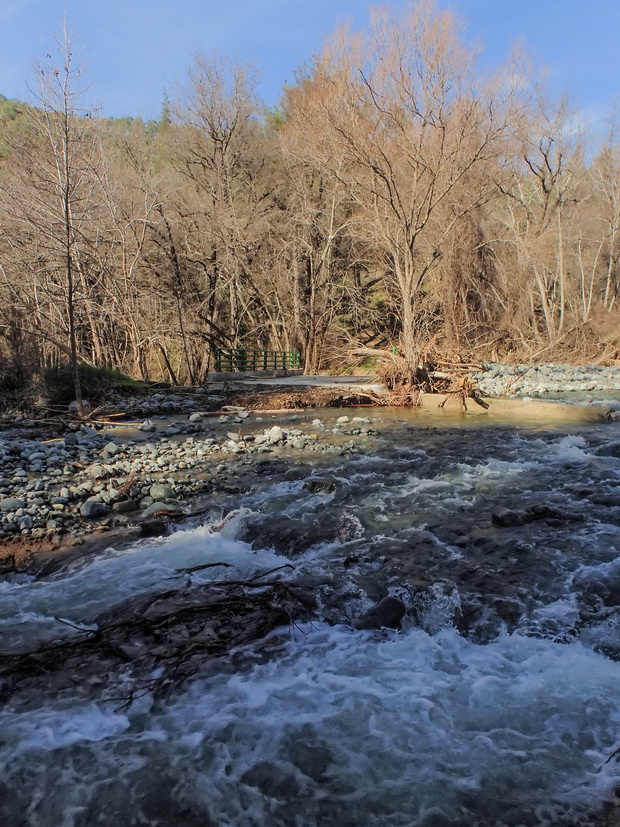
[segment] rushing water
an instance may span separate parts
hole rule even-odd
[[[215,498],[210,516],[169,536],[84,558],[45,578],[20,577],[0,584],[0,627],[3,651],[18,651],[72,632],[68,623],[85,629],[132,597],[168,590],[179,569],[217,561],[235,564],[234,576],[248,576],[292,562],[291,579],[316,585],[320,601],[315,621],[278,630],[267,639],[208,665],[168,697],[139,696],[129,708],[117,701],[131,679],[123,669],[103,688],[91,664],[89,681],[67,679],[49,692],[42,678],[8,700],[0,712],[0,817],[3,824],[78,827],[93,825],[231,825],[235,827],[403,825],[598,825],[604,805],[613,805],[620,772],[615,753],[620,747],[620,423],[567,425],[553,418],[522,420],[520,427],[499,418],[371,411],[377,437],[356,438],[362,453],[266,455],[249,493]],[[408,609],[401,631],[357,631],[355,619],[388,593],[401,599]],[[231,570],[205,569],[195,575],[198,582],[231,576]],[[217,518],[233,507],[237,512],[222,528]],[[329,428],[341,412],[329,411],[322,417]],[[308,430],[311,416],[295,425]]]

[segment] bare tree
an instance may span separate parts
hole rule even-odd
[[[202,258],[212,262],[211,275],[217,279],[219,295],[227,297],[227,324],[232,344],[237,344],[248,338],[248,333],[266,327],[272,337],[277,337],[278,329],[261,283],[261,248],[267,244],[270,231],[268,216],[273,207],[272,199],[274,184],[270,158],[265,146],[265,132],[257,116],[256,81],[251,70],[216,57],[207,58],[199,56],[191,73],[191,86],[175,110],[183,129],[168,133],[175,139],[170,151],[174,165],[186,181],[184,210],[185,225],[193,223],[201,236]]]
[[[604,284],[602,297],[603,307],[609,311],[617,304],[620,292],[620,274],[618,268],[620,257],[620,148],[615,140],[615,130],[612,129],[608,141],[593,163],[590,172],[594,195],[599,204],[599,214],[602,227],[601,239],[605,252],[605,261]]]
[[[315,62],[307,78],[288,94],[287,113],[291,120],[300,119],[308,133],[304,156],[345,185],[356,212],[358,231],[371,238],[384,267],[394,281],[400,297],[400,312],[403,352],[413,371],[418,365],[420,337],[416,328],[418,303],[426,280],[441,259],[445,244],[463,216],[487,201],[493,193],[491,170],[520,112],[517,89],[503,78],[485,83],[477,80],[474,52],[463,45],[455,18],[449,12],[437,13],[428,1],[412,5],[404,15],[391,17],[386,11],[373,14],[369,33],[354,35],[343,29]]]
[[[89,120],[90,114],[81,104],[84,93],[82,68],[75,67],[70,40],[65,30],[56,44],[58,57],[48,54],[47,64],[37,66],[38,90],[35,95],[35,105],[29,108],[30,130],[11,148],[20,155],[14,167],[15,177],[2,190],[13,232],[14,244],[28,252],[27,257],[34,277],[27,291],[13,279],[12,286],[13,298],[33,311],[41,333],[58,345],[64,337],[72,366],[78,411],[83,412],[82,396],[78,366],[80,357],[76,314],[81,250],[97,205],[96,180],[91,171],[98,161],[99,142]]]
[[[533,333],[539,335],[537,318],[540,308],[546,341],[552,344],[565,329],[568,292],[565,247],[565,227],[567,211],[576,198],[576,171],[581,159],[578,136],[565,100],[556,106],[546,99],[542,91],[538,88],[528,119],[515,143],[515,151],[510,160],[511,174],[498,184],[506,199],[504,203],[510,243],[514,245],[520,287],[531,299]]]

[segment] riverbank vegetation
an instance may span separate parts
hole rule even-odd
[[[43,369],[70,362],[76,381],[79,362],[121,371],[134,379],[197,385],[205,381],[217,346],[301,351],[305,373],[351,366],[355,350],[396,353],[413,373],[425,362],[465,364],[472,359],[617,361],[620,347],[620,145],[613,127],[602,140],[584,133],[567,103],[550,100],[538,80],[538,71],[518,54],[493,75],[484,71],[453,16],[420,1],[402,15],[377,11],[364,32],[338,31],[283,92],[279,108],[270,110],[261,103],[254,71],[217,56],[197,57],[184,88],[164,103],[159,121],[105,118],[88,109],[81,76],[66,38],[37,74],[40,86],[33,103],[0,99],[0,383],[4,391],[25,386]]]

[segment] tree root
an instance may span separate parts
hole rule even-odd
[[[459,401],[464,411],[467,411],[466,399],[471,399],[481,407],[488,410],[490,406],[480,395],[481,392],[474,386],[472,381],[469,377],[465,377],[459,380],[456,388],[443,391],[447,394],[445,399],[437,407],[443,409],[447,401],[452,398]]]

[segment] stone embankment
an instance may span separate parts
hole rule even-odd
[[[500,363],[483,364],[483,369],[472,377],[482,392],[491,396],[503,395],[517,397],[528,395],[564,394],[571,392],[591,393],[612,392],[620,392],[620,367],[606,367],[595,365],[575,366],[560,364],[543,364],[534,366],[522,365],[508,365]]]
[[[0,544],[19,538],[31,541],[50,540],[58,546],[66,535],[72,535],[77,543],[84,534],[126,524],[135,519],[159,514],[183,512],[182,501],[214,489],[226,491],[226,459],[233,457],[253,459],[276,450],[298,453],[304,451],[345,453],[356,448],[360,439],[373,433],[369,419],[336,415],[328,430],[321,420],[315,419],[308,434],[296,427],[260,427],[260,419],[253,420],[257,430],[249,430],[247,409],[237,406],[224,406],[222,415],[215,417],[199,410],[171,419],[165,416],[146,420],[132,430],[125,427],[98,429],[85,424],[60,439],[38,440],[8,432],[0,441]],[[170,412],[186,405],[182,400],[166,399],[163,408]],[[320,435],[327,430],[330,440],[321,440]],[[347,435],[358,438],[346,440]]]

